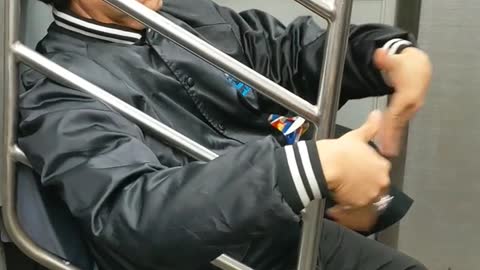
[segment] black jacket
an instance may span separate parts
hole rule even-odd
[[[46,37],[39,43],[37,50],[52,60],[219,154],[219,158],[210,162],[197,162],[153,137],[149,133],[86,94],[50,80],[30,69],[23,74],[22,81],[26,91],[20,97],[19,142],[45,186],[58,192],[82,227],[101,269],[192,269],[209,268],[209,262],[223,252],[241,259],[254,250],[257,257],[262,258],[263,254],[277,254],[275,259],[254,261],[256,269],[281,269],[281,259],[294,254],[297,247],[300,227],[298,214],[310,200],[326,195],[325,185],[314,141],[308,141],[286,146],[284,135],[269,124],[269,114],[291,115],[288,111],[252,91],[239,91],[229,80],[229,76],[152,31],[139,32],[76,18],[66,13],[55,12],[56,22],[52,24]],[[309,17],[300,17],[286,27],[270,15],[257,10],[250,10],[239,14],[206,0],[167,0],[161,14],[286,88],[312,102],[316,100],[325,34]],[[382,25],[352,26],[341,97],[342,105],[349,99],[384,95],[390,93],[380,74],[372,65],[372,56],[375,49],[395,38],[410,39],[405,31]],[[410,200],[399,192],[400,210],[392,210],[394,218],[383,222],[383,227],[399,219],[410,205]]]

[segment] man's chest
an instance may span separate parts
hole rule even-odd
[[[122,82],[122,91],[111,89],[132,105],[172,128],[216,152],[223,152],[227,149],[276,133],[268,121],[268,114],[262,112],[258,109],[257,96],[253,89],[182,49],[167,43],[153,46],[141,46],[117,51],[106,54],[98,51],[96,60]]]

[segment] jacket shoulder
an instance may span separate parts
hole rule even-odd
[[[203,26],[226,23],[225,21],[219,12],[216,5],[213,1],[207,0],[164,0],[164,4],[162,8],[162,12],[169,14],[195,28]]]

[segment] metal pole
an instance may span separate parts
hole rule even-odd
[[[340,95],[344,66],[349,34],[352,5],[352,0],[335,0],[334,11],[329,22],[329,27],[326,47],[323,58],[323,62],[317,106],[320,113],[319,117],[315,123],[317,129],[316,140],[334,137],[336,115]],[[325,201],[318,200],[311,203],[307,208],[303,216],[303,224],[298,265],[297,270],[307,270],[320,269],[322,266],[319,259],[320,245],[320,241],[322,229],[322,221],[325,210]],[[307,0],[296,0],[301,4],[322,16],[326,1],[322,0],[311,1]],[[330,0],[331,4],[334,0]]]
[[[259,92],[314,123],[318,127],[317,139],[327,138],[333,135],[343,70],[352,5],[352,0],[330,0],[302,1],[306,7],[315,7],[315,11],[322,16],[326,16],[330,23],[327,44],[324,57],[319,96],[317,105],[312,108],[311,104],[302,99],[264,77],[215,48],[204,41],[166,19],[154,11],[135,1],[127,0],[104,0],[136,19],[143,24],[158,32],[199,57],[223,70],[228,72],[255,88]],[[321,234],[321,221],[324,211],[324,203],[319,201],[311,203],[304,216],[304,224],[300,249],[299,270],[315,269],[318,263],[319,241]]]
[[[330,0],[329,1],[325,0],[294,0],[297,2],[313,12],[327,20],[329,22],[330,22],[335,19],[336,15],[335,10],[335,5],[334,1]]]
[[[138,1],[126,0],[104,0],[120,10],[131,16],[146,26],[149,27],[187,50],[220,69],[231,74],[257,90],[259,92],[277,102],[281,105],[310,121],[315,123],[318,118],[318,108],[296,95],[231,57],[184,29],[152,10],[148,8]]]
[[[223,70],[228,72],[255,88],[261,93],[319,126],[317,138],[326,138],[331,134],[338,100],[338,91],[342,77],[335,78],[337,71],[343,71],[344,53],[338,52],[345,48],[346,43],[342,46],[342,31],[348,33],[345,29],[341,30],[344,21],[350,22],[351,0],[339,1],[335,7],[342,11],[344,7],[350,6],[349,11],[337,13],[335,18],[327,9],[323,14],[329,16],[331,21],[324,66],[329,68],[322,70],[322,83],[317,107],[313,105],[278,85],[218,50],[212,46],[139,3],[129,0],[103,0],[112,4],[193,53]],[[182,135],[171,130],[154,119],[149,117],[129,106],[125,107],[125,103],[92,84],[58,66],[20,44],[16,42],[11,48],[17,56],[37,69],[46,73],[49,77],[84,91],[91,94],[131,119],[159,135],[174,147],[181,147],[186,153],[203,160],[209,160],[215,158],[215,154],[191,141]],[[319,226],[323,212],[323,205],[319,202],[312,204],[304,218],[304,231],[301,239],[308,237],[308,241],[302,241],[299,269],[314,269],[317,263],[318,253]],[[227,267],[223,269],[250,269],[222,254],[214,264]],[[9,148],[15,156],[24,161],[18,148]],[[17,113],[13,104],[9,111]],[[13,125],[8,130],[13,132],[15,125],[13,120]],[[349,20],[336,20],[347,16]],[[45,259],[55,259],[47,254]],[[330,5],[319,5],[324,9]],[[16,98],[16,93],[12,93],[12,97]],[[17,223],[13,228],[20,228]],[[58,269],[73,269],[71,268],[54,268]],[[12,38],[9,45],[16,39]],[[300,266],[304,260],[305,266]],[[15,206],[14,202],[8,205]],[[9,145],[13,145],[14,139]],[[13,159],[7,159],[13,163]],[[15,75],[16,70],[12,69]]]
[[[78,270],[67,262],[45,251],[36,245],[26,234],[20,226],[16,212],[16,181],[15,160],[11,152],[16,139],[16,106],[18,91],[17,65],[13,54],[10,50],[10,45],[17,39],[19,20],[19,0],[9,0],[5,2],[7,14],[6,19],[6,26],[5,67],[6,75],[5,79],[4,120],[3,160],[2,167],[2,171],[4,175],[2,183],[2,194],[3,204],[2,211],[5,228],[10,238],[17,246],[21,250],[28,256],[48,268],[62,270]]]
[[[213,265],[221,269],[226,270],[253,270],[253,269],[241,263],[240,263],[234,259],[225,255],[222,255],[216,259],[212,262]]]
[[[11,50],[18,59],[40,72],[44,74],[51,79],[76,89],[86,92],[113,109],[151,132],[160,139],[168,143],[172,146],[199,160],[207,161],[215,159],[218,155],[171,128],[159,122],[148,115],[133,107],[102,89],[48,59],[18,42],[16,42],[11,46]],[[224,254],[213,261],[211,263],[225,270],[252,270],[249,267]],[[28,159],[17,145],[11,148],[12,154],[18,161],[26,165],[30,166]]]
[[[197,159],[205,161],[214,159],[219,156],[206,148],[194,142],[182,134],[159,122],[150,116],[135,108],[120,99],[64,68],[18,42],[10,46],[12,51],[18,59],[52,79],[75,89],[81,90],[91,95],[99,100],[106,105],[119,112],[134,122],[139,124],[150,131],[173,147],[182,149],[187,154]]]

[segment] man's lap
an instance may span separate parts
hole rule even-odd
[[[320,260],[322,264],[322,270],[423,270],[427,269],[414,259],[371,239],[365,237],[328,220],[324,220],[324,224],[322,232],[322,239],[320,245]],[[257,270],[261,269],[270,270],[292,270],[296,269],[298,246],[292,245],[288,239],[290,234],[287,232],[284,239],[264,239],[253,242],[243,261]]]
[[[416,260],[408,256],[369,238],[363,236],[327,220],[324,224],[324,228],[322,232],[322,240],[320,250],[321,261],[323,266],[322,270],[415,270],[422,270],[426,269],[423,265]]]

